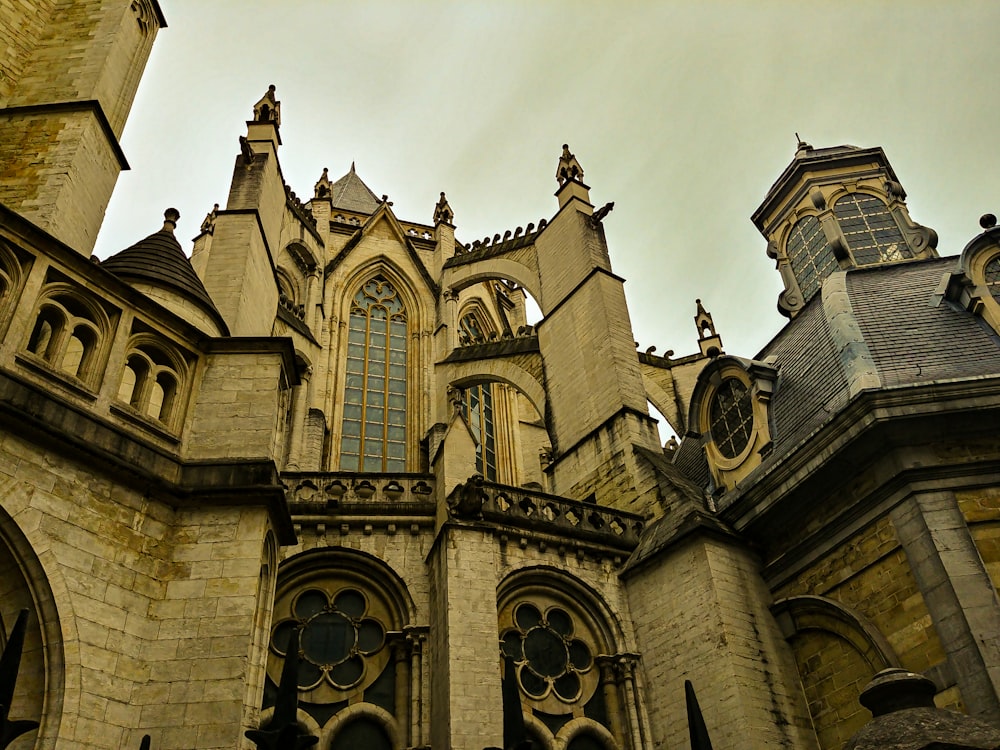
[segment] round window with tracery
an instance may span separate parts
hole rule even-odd
[[[366,660],[381,650],[385,642],[386,628],[368,613],[369,605],[365,596],[357,590],[346,588],[331,596],[319,589],[307,589],[298,595],[292,605],[292,617],[278,622],[272,631],[271,649],[280,656],[285,656],[291,635],[296,628],[300,629],[298,685],[301,690],[312,690],[325,682],[336,689],[345,690],[358,684],[366,674]]]
[[[565,703],[573,703],[582,697],[583,677],[594,665],[593,653],[587,643],[576,636],[576,630],[572,617],[562,608],[553,606],[543,611],[532,603],[524,602],[515,607],[513,618],[515,627],[502,634],[502,645],[504,653],[512,658],[517,668],[518,682],[525,693],[536,700],[542,700],[552,695]]]
[[[734,378],[726,378],[712,398],[710,410],[710,428],[712,438],[721,454],[726,458],[733,459],[740,455],[749,443],[753,430],[753,406],[750,392],[741,380]]]

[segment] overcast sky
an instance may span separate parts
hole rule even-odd
[[[225,205],[235,157],[253,105],[272,82],[282,106],[280,161],[286,181],[305,200],[325,166],[338,178],[356,161],[358,173],[377,195],[388,194],[400,219],[430,223],[439,191],[447,192],[462,243],[554,215],[555,167],[564,141],[581,161],[594,205],[616,202],[605,223],[614,271],[624,277],[637,342],[681,355],[695,352],[694,299],[704,300],[729,353],[752,357],[785,321],[775,310],[780,280],[749,217],[795,152],[796,132],[816,147],[844,144],[883,147],[907,192],[911,217],[939,232],[941,255],[955,255],[979,230],[980,214],[1000,211],[1000,174],[997,158],[1000,2],[784,2],[594,2],[579,0],[400,2],[160,0],[169,27],[160,31],[122,141],[132,169],[120,177],[96,251],[103,258],[160,228],[163,208],[174,206],[182,212],[178,235],[186,250],[212,203]]]

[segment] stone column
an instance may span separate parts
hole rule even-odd
[[[300,461],[301,461],[306,418],[310,396],[311,368],[305,368],[300,374],[301,383],[295,387],[290,428],[288,457],[286,463],[286,471],[301,471]]]
[[[484,747],[502,747],[503,723],[496,595],[497,575],[492,535],[489,530],[452,521],[442,527],[429,558],[431,574],[430,597],[432,618],[430,632],[431,660],[431,747],[453,750],[480,750]]]
[[[616,678],[615,657],[611,656],[600,656],[595,659],[596,665],[600,671],[600,689],[603,691],[609,726],[611,733],[627,748],[631,747],[629,734],[625,729],[627,722],[623,721],[624,715],[621,703],[619,686]]]
[[[994,588],[952,491],[918,493],[892,510],[890,516],[924,599],[969,713],[987,721],[1000,721],[1000,631],[1000,605]]]

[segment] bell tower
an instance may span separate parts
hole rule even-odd
[[[934,231],[911,221],[905,202],[906,195],[882,149],[847,145],[817,149],[799,138],[795,157],[771,188],[751,219],[768,242],[767,253],[776,263],[785,287],[779,297],[778,308],[786,316],[793,317],[820,291],[824,279],[837,270],[936,257],[937,236]]]
[[[0,30],[0,132],[0,202],[85,255],[90,255],[120,170],[129,169],[119,141],[156,34],[166,23],[156,0],[120,0],[102,3],[67,0],[45,0],[35,3],[5,3]]]

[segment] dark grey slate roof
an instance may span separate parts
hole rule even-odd
[[[848,383],[842,369],[839,357],[830,336],[820,295],[817,295],[792,323],[788,324],[761,352],[755,359],[762,360],[774,357],[773,364],[779,374],[771,404],[771,431],[775,454],[781,453],[785,447],[796,444],[825,422],[848,402]]]
[[[673,464],[684,476],[701,489],[707,488],[711,480],[711,474],[700,439],[694,438],[684,438],[673,457]]]
[[[949,257],[851,269],[846,274],[846,285],[853,317],[869,351],[882,389],[941,381],[1000,375],[1000,337],[978,316],[934,295],[943,276],[956,268],[957,258]],[[822,295],[817,295],[794,320],[788,323],[754,359],[767,362],[779,370],[770,409],[772,449],[768,457],[743,483],[752,483],[847,406],[851,398],[847,376],[832,335]],[[709,473],[699,440],[684,439],[674,459],[675,466],[700,487],[708,486]]]
[[[202,308],[225,332],[226,326],[207,291],[181,247],[168,224],[163,229],[141,240],[135,244],[104,260],[101,266],[126,282],[140,282],[162,287],[180,294]]]
[[[945,301],[935,304],[932,295],[943,275],[956,267],[958,258],[951,257],[936,260],[860,269],[848,273],[848,288],[855,316],[867,342],[885,387],[961,378],[1000,374],[1000,340],[982,319]]]
[[[331,199],[333,208],[339,208],[345,210],[369,214],[374,213],[381,203],[377,196],[370,190],[356,173],[353,162],[350,171],[331,185]]]

